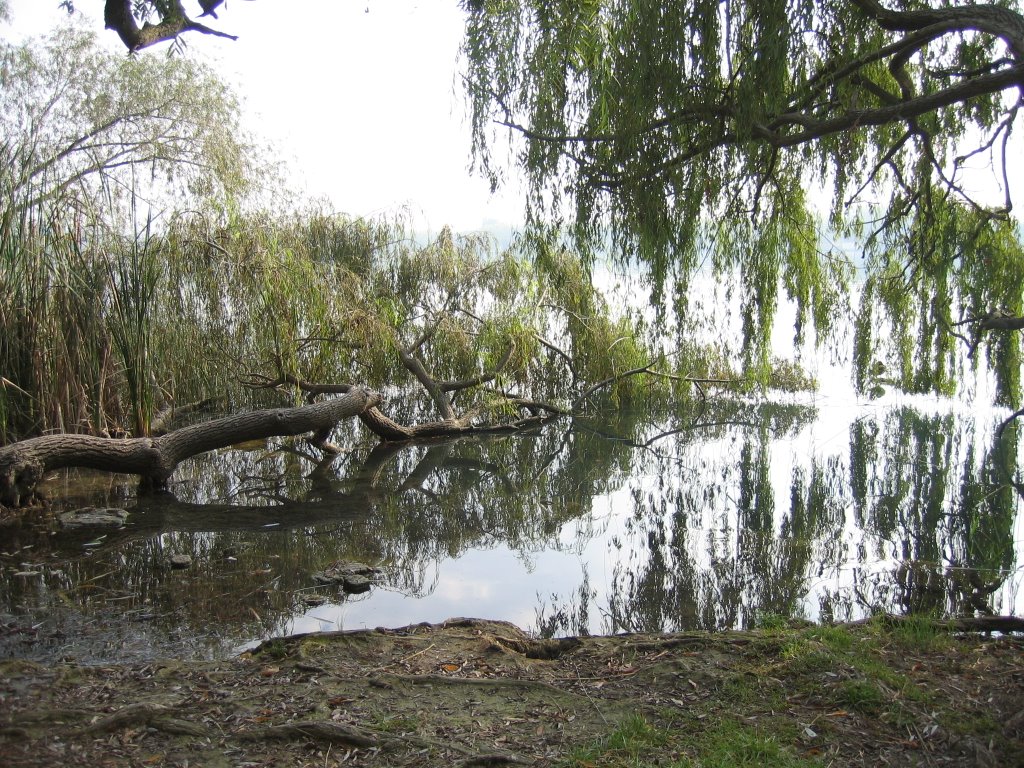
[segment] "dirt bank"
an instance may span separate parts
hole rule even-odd
[[[16,660],[2,662],[0,751],[7,766],[332,766],[573,765],[577,766],[896,765],[1024,765],[1024,641],[1010,637],[953,634],[929,622],[878,622],[856,627],[783,628],[720,634],[637,635],[538,641],[506,623],[461,619],[435,625],[301,636],[267,642],[253,652],[225,662],[166,662],[117,666],[43,666]]]

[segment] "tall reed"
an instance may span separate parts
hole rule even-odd
[[[11,165],[0,170],[0,324],[0,439],[5,442],[48,431],[104,432],[110,420],[120,422],[109,341],[104,325],[104,293],[108,277],[92,251],[103,238],[103,228],[72,197],[40,198],[30,188],[16,186]],[[26,199],[37,199],[32,205]]]
[[[157,290],[162,276],[153,229],[153,215],[149,213],[141,230],[134,226],[135,232],[130,236],[113,238],[112,248],[104,257],[107,273],[106,302],[110,304],[106,314],[106,326],[122,364],[134,435],[148,435],[153,414],[155,378],[151,359],[152,317]],[[136,207],[133,200],[133,223],[137,222]]]
[[[396,352],[417,343],[416,354],[436,378],[455,382],[479,376],[511,353],[498,385],[540,399],[559,399],[605,379],[613,382],[599,393],[618,404],[670,389],[664,380],[619,375],[652,361],[652,347],[628,317],[616,315],[568,252],[527,264],[522,255],[495,254],[483,239],[458,237],[447,231],[424,248],[405,236],[400,222],[369,222],[308,211],[282,216],[226,209],[214,216],[192,211],[156,218],[126,211],[127,224],[117,219],[118,206],[92,207],[67,198],[19,208],[16,201],[0,200],[0,437],[4,442],[52,430],[147,435],[156,408],[218,397],[229,408],[258,406],[280,395],[244,386],[245,379],[291,375],[314,381],[364,383],[379,389],[417,385]],[[465,411],[491,407],[484,394],[460,393],[459,407]],[[396,415],[417,418],[415,399],[399,398],[390,404]],[[688,352],[678,365],[692,364],[697,356]]]

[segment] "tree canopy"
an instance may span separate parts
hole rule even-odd
[[[1024,325],[1019,278],[1024,268],[1018,225],[1011,215],[1011,141],[1024,85],[1024,16],[1014,0],[984,4],[906,0],[656,0],[462,0],[467,19],[463,49],[464,83],[472,104],[474,164],[496,185],[503,179],[506,139],[529,183],[528,220],[563,227],[584,252],[612,244],[620,259],[648,267],[656,303],[673,307],[683,333],[693,312],[690,282],[699,269],[733,285],[741,299],[744,364],[753,371],[766,366],[780,286],[797,307],[796,340],[811,326],[820,340],[841,324],[847,299],[859,296],[854,359],[862,392],[890,382],[915,391],[951,392],[966,366],[986,359],[996,372],[1002,402],[1019,400],[1019,338],[1003,331]],[[105,0],[105,22],[132,51],[190,32],[232,36],[197,20],[216,19],[224,0],[200,0],[192,17],[180,0]],[[830,246],[829,239],[853,238],[864,249],[859,259]],[[855,267],[864,270],[853,289]]]
[[[618,254],[649,265],[656,288],[673,278],[680,296],[697,267],[710,262],[718,275],[739,275],[748,355],[764,356],[779,283],[798,305],[798,337],[808,319],[822,332],[830,329],[849,275],[847,262],[821,243],[822,228],[866,242],[866,296],[886,309],[863,308],[858,343],[873,350],[882,331],[896,331],[882,355],[862,354],[857,358],[862,385],[888,364],[901,384],[915,390],[948,391],[956,356],[949,340],[954,329],[998,308],[1019,317],[1021,249],[1011,211],[1007,144],[1016,121],[1024,75],[1024,20],[1015,4],[968,5],[948,3],[789,0],[656,0],[561,2],[491,0],[465,3],[469,13],[464,44],[466,86],[473,101],[474,154],[496,184],[504,170],[495,160],[507,134],[529,179],[531,213],[535,219],[566,219],[583,245],[599,246],[610,231]],[[969,168],[991,163],[1000,200],[975,198]],[[1005,384],[1019,357],[1003,348],[990,351]]]
[[[184,58],[122,57],[101,50],[93,33],[66,26],[42,40],[16,45],[0,42],[0,157],[4,161],[0,176],[0,187],[13,205],[4,207],[6,214],[18,216],[44,202],[71,201],[80,206],[94,202],[99,194],[106,208],[119,193],[129,190],[134,194],[163,193],[204,197],[237,193],[253,180],[257,159],[239,122],[239,105],[228,87],[207,67]]]

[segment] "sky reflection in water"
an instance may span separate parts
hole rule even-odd
[[[229,654],[264,637],[285,633],[392,626],[464,616],[503,619],[544,635],[748,627],[772,617],[838,621],[862,617],[873,610],[1022,613],[1020,496],[999,464],[1018,466],[1015,434],[1004,435],[1001,455],[991,450],[1000,414],[958,414],[943,406],[830,406],[819,397],[817,407],[729,403],[664,415],[655,423],[629,413],[557,423],[531,436],[354,452],[320,467],[301,456],[301,444],[220,452],[182,465],[171,497],[137,499],[125,486],[100,477],[89,490],[68,479],[50,494],[79,493],[98,502],[124,506],[132,512],[123,531],[39,534],[16,528],[5,549],[0,655],[87,661],[168,656],[207,657]],[[385,577],[367,594],[346,596],[335,587],[316,586],[312,574],[349,559],[381,566]],[[167,556],[188,553],[194,562],[186,572],[169,569]],[[328,602],[309,606],[312,594]]]

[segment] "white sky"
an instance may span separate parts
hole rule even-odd
[[[314,198],[327,197],[335,211],[361,216],[408,210],[417,229],[437,230],[447,224],[459,231],[516,227],[522,222],[522,188],[513,182],[492,196],[485,180],[468,172],[470,141],[466,111],[456,78],[458,49],[463,29],[463,17],[456,0],[227,0],[209,25],[240,37],[236,42],[194,33],[185,36],[191,55],[214,60],[219,71],[243,99],[251,129],[272,144],[292,174],[292,186]],[[56,0],[9,0],[12,24],[0,24],[0,37],[45,34],[67,18]],[[963,179],[965,188],[986,204],[1001,205],[1002,192],[986,155],[975,158]],[[78,13],[113,51],[125,51],[116,34],[102,29],[102,0],[74,0]],[[1010,153],[1014,180],[1023,173],[1019,137]],[[165,55],[167,44],[146,51],[144,55]],[[822,191],[820,209],[827,212],[831,196]],[[199,15],[197,0],[186,0],[186,8]]]
[[[307,196],[328,198],[336,211],[362,216],[408,209],[417,224],[436,230],[447,224],[462,232],[500,223],[516,225],[523,219],[520,189],[506,188],[493,197],[485,180],[469,173],[469,126],[456,74],[463,19],[456,0],[243,0],[228,0],[208,25],[239,36],[235,42],[198,34],[185,35],[191,55],[214,59],[224,79],[242,96],[251,129],[275,146]],[[0,24],[0,35],[9,38],[44,34],[67,18],[56,0],[10,0],[11,24]],[[102,30],[102,0],[75,0],[77,12],[88,19],[112,51],[125,51],[115,33]],[[166,44],[146,51],[145,55],[164,55]],[[187,0],[186,8],[198,15],[198,3]]]

